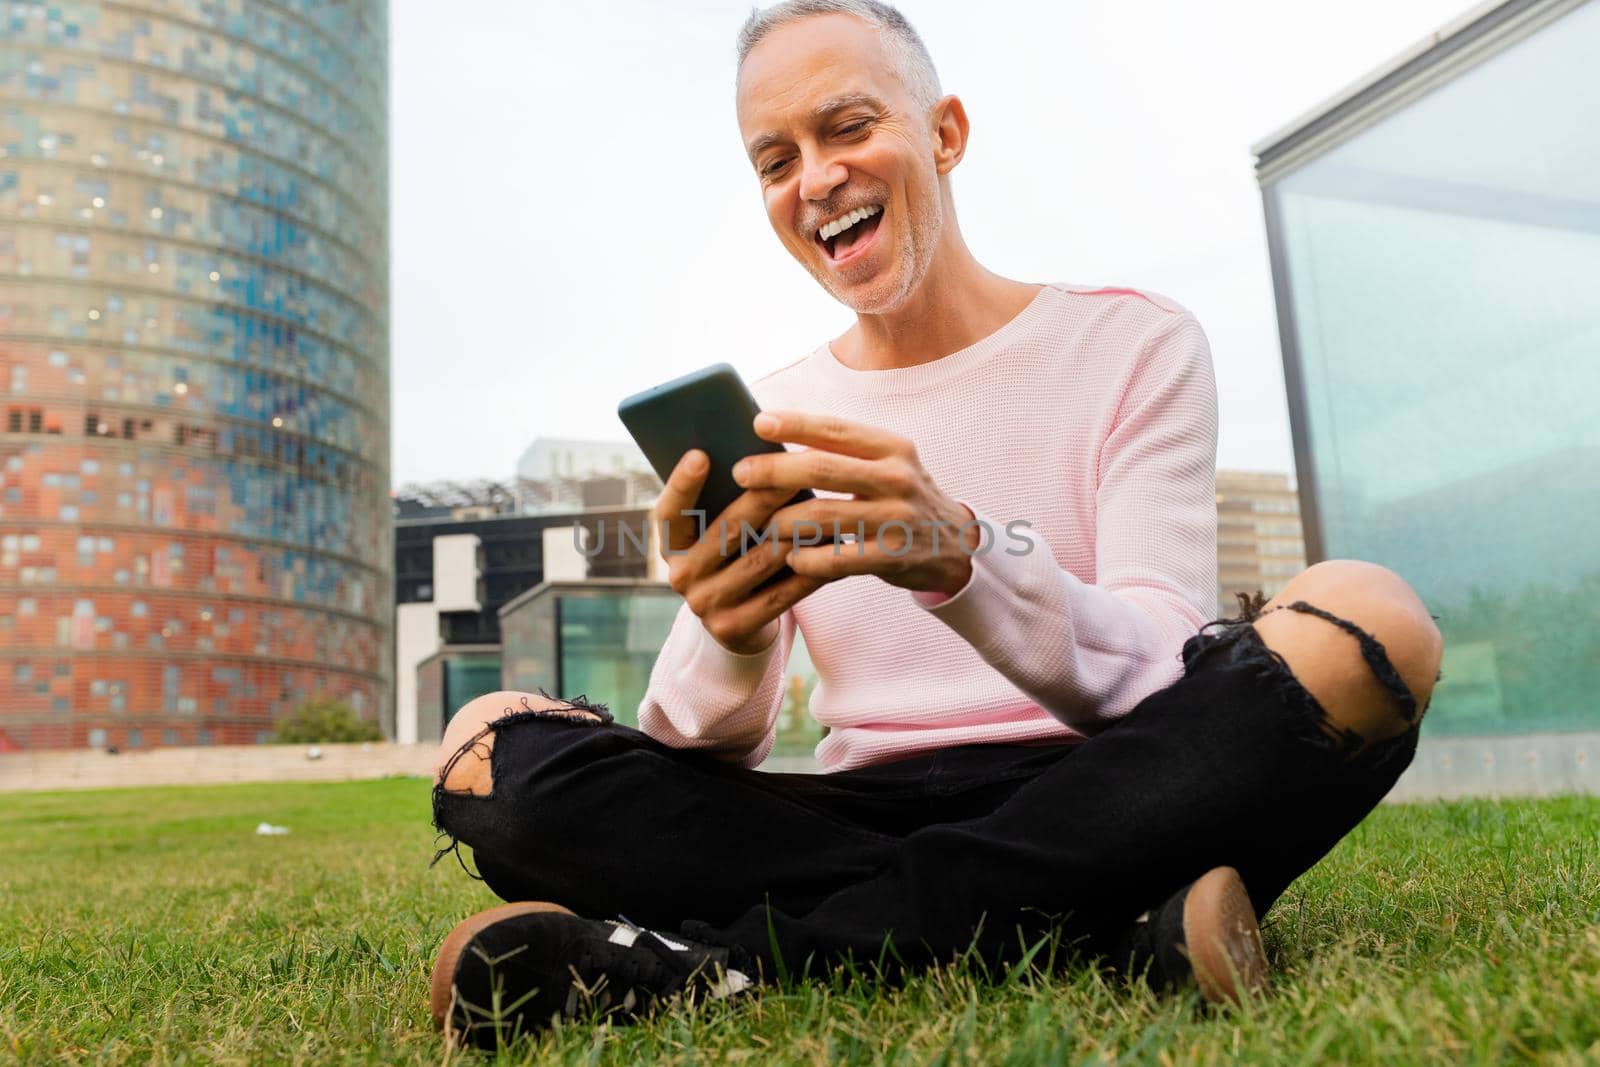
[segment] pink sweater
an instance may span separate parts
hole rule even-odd
[[[825,585],[781,616],[779,638],[761,654],[737,655],[715,641],[685,604],[656,662],[638,717],[641,730],[673,747],[707,749],[751,767],[762,762],[772,747],[796,627],[803,635],[819,677],[809,705],[816,720],[831,729],[816,751],[824,770],[843,770],[965,743],[1080,742],[1181,676],[1180,646],[1212,615],[1216,601],[1216,389],[1208,342],[1192,313],[1154,292],[1050,285],[1008,324],[968,348],[916,367],[858,372],[839,363],[826,345],[751,385],[762,408],[827,412],[909,436],[935,483],[994,529],[958,594],[914,593],[871,576],[853,576]]]

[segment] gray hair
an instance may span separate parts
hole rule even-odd
[[[853,16],[877,28],[882,42],[910,96],[918,106],[929,109],[942,97],[938,76],[929,52],[914,28],[898,9],[880,0],[784,0],[763,10],[754,8],[739,33],[737,43],[738,64],[740,68],[751,50],[770,33],[779,28],[814,16],[840,14]]]

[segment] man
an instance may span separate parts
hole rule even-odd
[[[1319,563],[1212,634],[1205,623],[1215,586],[1215,395],[1207,341],[1191,313],[1152,292],[1018,283],[983,269],[963,243],[949,181],[967,146],[969,123],[959,98],[943,94],[923,44],[897,11],[873,0],[793,0],[752,15],[740,36],[737,117],[772,227],[788,251],[858,319],[842,336],[756,383],[762,436],[799,448],[744,460],[736,474],[746,491],[704,535],[685,517],[707,472],[705,455],[691,451],[675,468],[656,507],[682,608],[655,668],[635,732],[585,700],[502,692],[472,701],[452,720],[440,752],[434,821],[472,849],[483,879],[510,903],[463,921],[443,942],[432,980],[435,1019],[478,1043],[590,1009],[626,1017],[672,994],[727,995],[782,973],[854,959],[897,972],[971,954],[1004,965],[1048,937],[1169,986],[1194,981],[1209,1000],[1237,1000],[1265,978],[1257,917],[1380,800],[1410,759],[1443,647],[1429,614],[1399,576],[1358,560]],[[764,774],[794,632],[802,631],[821,676],[811,711],[830,731],[818,750],[823,775]],[[737,553],[740,524],[773,532],[783,550]],[[853,539],[815,543],[834,524]],[[784,506],[801,486],[818,498]],[[795,573],[762,586],[785,563]]]

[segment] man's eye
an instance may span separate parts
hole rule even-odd
[[[846,136],[861,131],[868,125],[867,121],[864,120],[855,122],[841,128],[837,131],[839,135]]]
[[[761,171],[762,176],[767,177],[773,176],[780,172],[787,164],[788,160],[778,160],[764,166]]]

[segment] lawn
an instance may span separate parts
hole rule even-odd
[[[737,1002],[672,1010],[637,1028],[570,1025],[502,1052],[502,1062],[984,1063],[1483,1062],[1529,1059],[1555,1063],[1600,1062],[1600,798],[1382,808],[1282,900],[1264,928],[1278,971],[1272,993],[1238,1010],[1207,1011],[1191,995],[1163,998],[1083,972],[990,985],[973,973],[945,970],[890,991],[839,976]],[[0,1061],[127,1063],[441,1062],[449,1057],[426,1018],[425,983],[435,945],[459,917],[496,901],[449,860],[432,869],[427,783],[394,778],[383,781],[9,795],[0,799]],[[256,836],[261,820],[289,827],[285,836]]]

